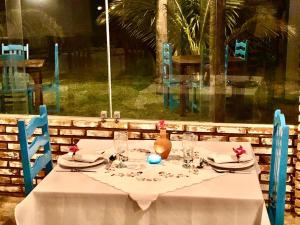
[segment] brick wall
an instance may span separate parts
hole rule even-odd
[[[67,152],[70,145],[77,143],[79,139],[86,138],[108,139],[113,138],[113,134],[115,130],[128,130],[130,139],[154,139],[158,136],[159,132],[156,125],[157,121],[137,120],[122,120],[117,123],[113,120],[108,120],[102,123],[98,118],[76,117],[67,117],[49,116],[49,121],[53,152],[53,159],[56,160],[58,156]],[[244,141],[251,142],[262,172],[260,176],[261,187],[265,198],[267,198],[269,174],[269,169],[272,138],[272,125],[229,124],[190,122],[167,121],[167,130],[171,140],[179,140],[184,131],[190,131],[198,135],[198,140],[202,141],[206,140],[211,141]],[[0,194],[14,196],[23,196],[23,190],[22,167],[21,165],[17,131],[17,119],[24,118],[29,122],[30,116],[6,115],[0,115]],[[294,190],[295,164],[297,160],[297,145],[298,141],[297,130],[297,126],[290,126],[290,135],[288,165],[286,209],[293,210],[296,196],[296,201],[299,207],[300,189],[299,181],[297,186],[299,190],[294,195]],[[41,172],[35,182],[39,182],[44,176]],[[300,171],[300,166],[298,161],[298,167]],[[300,175],[296,173],[298,179]],[[300,154],[298,156],[300,160]]]
[[[298,216],[300,216],[300,96],[299,99],[299,115],[298,119],[299,123],[298,130],[298,139],[296,155],[297,157],[297,162],[295,168],[296,169],[295,174],[295,207],[295,211]]]

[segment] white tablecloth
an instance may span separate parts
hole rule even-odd
[[[113,225],[157,225],[210,224],[226,224],[235,225],[260,224],[262,212],[264,205],[263,198],[256,173],[244,174],[228,174],[197,184],[160,195],[151,205],[146,211],[142,211],[132,199],[125,193],[111,186],[92,179],[85,175],[80,173],[73,173],[55,172],[55,169],[39,184],[29,196],[16,207],[16,219],[18,225],[42,225],[46,224],[53,225],[90,225],[94,224]],[[212,152],[223,152],[237,146],[241,143],[223,142],[198,142],[197,144]],[[112,141],[108,140],[89,140],[90,151],[104,149],[112,145]],[[134,146],[135,143],[153,144],[153,141],[131,141]],[[251,145],[247,143],[242,143],[248,150],[251,149]],[[81,141],[80,145],[86,145],[87,141]]]

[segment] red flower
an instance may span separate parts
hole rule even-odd
[[[73,145],[75,146],[71,146],[69,149],[70,152],[74,152],[73,153],[74,156],[76,152],[79,151],[79,147],[78,149],[77,145]]]
[[[236,154],[237,158],[239,159],[241,155],[246,153],[246,150],[241,146],[237,148],[233,148],[233,150]]]
[[[166,125],[164,120],[160,120],[159,123],[159,128],[161,129],[165,129],[165,127]]]

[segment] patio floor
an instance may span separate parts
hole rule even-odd
[[[20,197],[12,197],[0,196],[0,225],[15,225],[14,213],[14,209],[17,204],[24,198]],[[290,213],[286,213],[285,216],[285,225],[299,225],[300,223],[300,217],[296,217],[295,215]]]

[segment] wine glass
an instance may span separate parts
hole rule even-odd
[[[183,156],[183,167],[186,168],[190,168],[193,161],[194,155],[194,140],[195,142],[194,134],[190,132],[185,132],[187,133],[184,133],[182,138]]]
[[[118,162],[117,166],[115,167],[122,168],[127,166],[122,162],[129,160],[128,159],[128,135],[127,131],[116,131],[118,132],[114,132],[114,149],[115,149]]]

